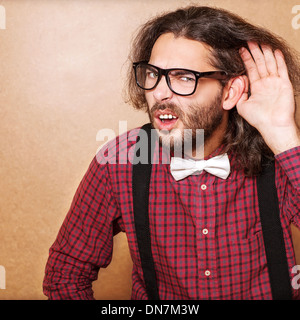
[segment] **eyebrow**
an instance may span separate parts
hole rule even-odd
[[[171,70],[177,74],[182,74],[191,73],[192,75],[192,72],[191,71],[193,70],[185,69],[177,68],[179,69],[175,68],[173,69],[175,70]]]

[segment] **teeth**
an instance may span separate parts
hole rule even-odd
[[[163,120],[164,119],[176,119],[177,117],[173,115],[169,114],[163,114],[165,115],[160,115],[159,118]]]

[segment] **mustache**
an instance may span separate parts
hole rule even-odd
[[[156,102],[152,107],[149,112],[151,116],[152,116],[155,111],[162,110],[162,111],[168,109],[177,115],[178,118],[182,118],[183,117],[183,113],[180,107],[179,107],[175,104],[170,102],[168,103],[161,104]]]

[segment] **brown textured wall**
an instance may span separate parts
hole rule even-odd
[[[124,78],[124,67],[132,34],[141,23],[156,13],[192,3],[191,1],[169,0],[162,1],[114,0],[5,0],[0,2],[0,9],[5,8],[6,23],[3,30],[3,20],[0,19],[0,111],[1,123],[0,158],[0,265],[6,270],[6,289],[0,289],[0,299],[45,299],[42,290],[42,283],[49,247],[53,242],[69,207],[76,188],[101,142],[95,140],[99,129],[110,128],[118,132],[119,120],[128,120],[128,130],[147,121],[145,114],[137,112],[123,102],[122,85]],[[216,0],[212,1],[193,1],[199,4],[209,4],[230,9],[251,21],[269,28],[286,39],[295,49],[300,50],[300,29],[293,28],[292,19],[297,14],[291,12],[296,3],[292,0]],[[115,250],[112,264],[105,270],[100,270],[99,279],[94,285],[96,299],[129,299],[130,293],[131,263],[124,233],[115,238]],[[294,22],[294,28],[299,23],[300,18]],[[4,10],[0,10],[1,18]]]

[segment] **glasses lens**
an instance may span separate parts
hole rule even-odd
[[[156,85],[158,80],[159,74],[159,73],[157,69],[149,65],[145,64],[140,64],[136,66],[136,80],[139,86],[144,89],[148,90],[154,88]]]
[[[194,73],[184,70],[179,69],[177,70],[173,70],[168,73],[168,74],[170,85],[173,91],[179,94],[183,95],[187,95],[192,94],[194,90],[196,85],[196,77]]]
[[[196,75],[192,72],[184,69],[175,69],[167,70],[161,69],[161,71],[157,68],[153,66],[146,63],[140,63],[135,66],[135,71],[136,81],[139,87],[146,90],[150,90],[154,88],[159,82],[161,77],[161,73],[166,76],[168,85],[173,92],[180,95],[189,95],[193,93],[195,89],[197,81]]]

